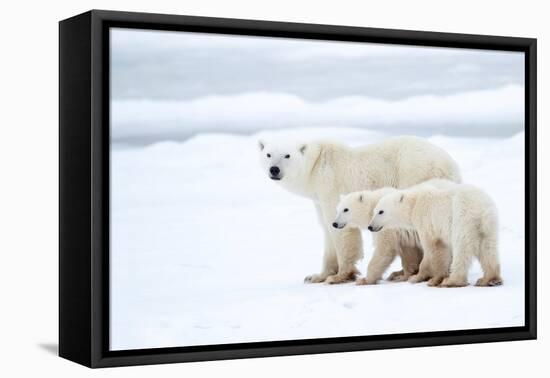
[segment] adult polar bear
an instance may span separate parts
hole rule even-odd
[[[335,217],[340,195],[361,190],[372,190],[388,186],[398,188],[406,188],[433,178],[445,178],[460,183],[460,174],[457,165],[445,151],[420,138],[407,136],[392,138],[380,143],[356,148],[352,148],[331,142],[287,143],[259,141],[262,165],[269,177],[291,192],[312,199],[315,204],[325,237],[323,263],[321,272],[306,277],[304,281],[313,283],[324,282],[333,284],[353,280],[358,272],[355,264],[362,256],[363,252],[361,231],[355,227],[337,231],[331,225]],[[376,245],[374,255],[376,250],[384,246]]]

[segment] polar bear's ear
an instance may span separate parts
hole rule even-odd
[[[363,196],[364,195],[360,194],[358,200],[360,201],[358,202],[363,202]]]
[[[260,140],[259,139],[258,144],[260,151],[262,151],[265,147],[265,142],[262,140]]]
[[[399,201],[399,203],[402,203],[404,199],[404,194],[401,194]]]
[[[299,152],[302,154],[304,154],[307,147],[307,144],[302,144],[299,148]]]

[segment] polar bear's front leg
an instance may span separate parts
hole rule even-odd
[[[420,264],[418,273],[409,277],[408,282],[413,283],[418,283],[423,282],[427,280],[431,277],[431,268],[430,257],[429,255],[425,253],[421,263]]]
[[[382,277],[384,273],[391,264],[395,258],[397,253],[396,248],[395,232],[391,230],[384,230],[375,235],[374,243],[375,247],[373,255],[368,265],[366,277],[357,281],[357,285],[367,285],[376,284]]]
[[[440,285],[445,278],[449,276],[449,268],[451,264],[452,257],[451,252],[448,246],[440,239],[435,239],[432,243],[430,247],[431,268],[432,272],[432,278],[428,282],[428,286],[436,286]]]
[[[420,264],[422,260],[423,256],[423,252],[420,246],[413,246],[401,245],[399,249],[400,255],[403,270],[403,275],[402,279],[406,281],[409,277],[418,273]]]
[[[321,209],[319,205],[316,206],[318,217],[324,233],[324,249],[322,271],[318,274],[314,274],[307,276],[303,281],[307,283],[317,283],[324,282],[328,277],[338,273],[338,262],[334,245],[331,235],[331,231],[329,228],[329,223],[326,222]]]
[[[323,259],[323,264],[321,272],[318,274],[314,274],[307,276],[304,280],[304,282],[309,283],[319,283],[324,282],[328,277],[333,275],[337,273],[338,269],[338,265],[336,253],[331,240],[326,235],[325,240],[325,247]]]
[[[338,264],[338,272],[335,274],[328,277],[325,282],[329,284],[334,284],[346,282],[354,280],[359,273],[356,267],[356,263],[362,256],[363,252],[361,231],[356,228],[345,228],[347,229],[333,231],[332,236],[332,240],[335,247]]]

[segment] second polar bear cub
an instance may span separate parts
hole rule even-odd
[[[473,257],[478,257],[484,276],[477,281],[476,286],[494,286],[502,284],[497,246],[498,224],[496,206],[489,196],[481,190],[470,185],[447,182],[445,189],[438,188],[430,181],[405,190],[398,190],[381,198],[374,210],[369,229],[374,232],[389,228],[413,229],[417,231],[424,253],[418,274],[410,278],[415,283],[431,278],[428,284],[449,287],[459,287],[468,285],[467,276]]]

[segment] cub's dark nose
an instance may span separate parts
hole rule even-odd
[[[373,231],[373,227],[372,226],[368,226],[368,229],[369,231]]]
[[[338,228],[338,223],[337,222],[333,222],[332,225],[334,228]]]
[[[271,175],[276,176],[280,173],[280,169],[278,167],[274,166],[273,165],[270,169],[270,171]]]

